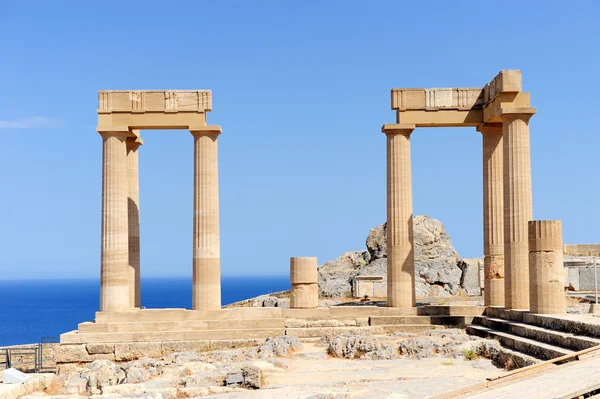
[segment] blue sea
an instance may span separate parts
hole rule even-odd
[[[95,279],[67,280],[0,280],[0,346],[18,344],[39,342],[41,337],[55,336],[76,329],[79,322],[92,320],[99,309],[99,281]],[[141,278],[141,304],[147,308],[191,308],[191,278]],[[290,289],[289,276],[222,276],[222,305],[228,304],[263,294]]]

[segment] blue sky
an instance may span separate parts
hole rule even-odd
[[[600,3],[593,1],[562,2],[460,1],[451,2],[345,1],[187,1],[57,2],[0,0],[0,278],[31,278],[95,277],[99,274],[101,183],[101,137],[95,132],[98,89],[212,89],[214,111],[208,115],[209,123],[223,126],[219,140],[222,274],[287,274],[290,256],[317,256],[321,263],[348,251],[363,249],[370,228],[385,221],[385,136],[379,131],[382,124],[395,122],[388,94],[392,87],[481,87],[503,69],[520,69],[537,113],[531,120],[532,174],[535,219],[563,219],[565,243],[600,243],[600,214],[597,209],[599,132],[597,122],[600,61]],[[143,131],[144,146],[140,151],[142,276],[182,276],[191,274],[193,139],[188,131]],[[443,221],[461,257],[482,256],[482,200],[481,137],[474,128],[416,129],[412,137],[413,197],[415,214],[425,214]]]

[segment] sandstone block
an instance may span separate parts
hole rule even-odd
[[[532,313],[551,314],[566,313],[564,289],[564,274],[562,236],[562,223],[558,220],[537,220],[528,222],[529,254],[530,309]]]
[[[317,283],[318,280],[317,271],[318,266],[316,257],[292,257],[290,260],[290,279],[292,284],[298,284]]]
[[[162,356],[162,352],[161,343],[157,342],[140,342],[138,343],[121,343],[115,344],[115,352],[114,356],[116,361],[125,361],[134,360],[143,357],[155,357],[157,358]]]
[[[114,354],[115,348],[116,347],[112,344],[105,344],[99,343],[101,344],[87,344],[86,347],[88,353],[92,355],[95,354]]]
[[[211,348],[210,341],[170,341],[166,342],[161,342],[161,351],[163,355],[167,355],[172,353],[185,352],[204,352],[212,349]]]
[[[56,363],[88,363],[97,360],[114,360],[114,354],[110,353],[106,354],[89,354],[85,345],[81,344],[82,345],[59,345],[54,347],[53,352],[53,357]]]
[[[293,284],[290,293],[290,308],[316,308],[318,305],[318,286],[315,282],[314,284]]]

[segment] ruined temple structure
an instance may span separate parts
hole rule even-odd
[[[529,121],[536,111],[530,104],[530,93],[522,91],[522,76],[519,70],[504,70],[482,88],[393,89],[391,93],[392,107],[396,112],[396,124],[383,124],[382,131],[387,135],[388,291],[388,303],[392,306],[415,306],[412,219],[412,187],[410,157],[410,138],[416,128],[447,127],[475,127],[482,135],[483,146],[484,258],[484,283],[485,305],[504,306],[508,309],[530,309],[528,253],[528,223],[532,218]]]
[[[396,123],[382,125],[387,139],[387,207],[388,249],[387,306],[318,306],[317,258],[291,258],[292,308],[221,308],[217,141],[221,127],[206,125],[206,115],[212,108],[211,92],[207,90],[185,91],[99,91],[98,130],[102,138],[103,161],[102,168],[101,305],[94,322],[80,323],[78,330],[61,335],[62,356],[57,361],[67,363],[73,359],[118,358],[118,345],[130,342],[153,343],[142,350],[162,352],[194,349],[206,341],[228,343],[280,335],[317,336],[328,333],[368,330],[372,332],[415,331],[431,328],[431,324],[465,325],[485,310],[480,306],[416,306],[415,295],[413,224],[410,138],[417,128],[474,126],[483,136],[485,305],[515,310],[534,309],[539,312],[564,313],[562,278],[559,267],[562,257],[562,227],[559,221],[532,221],[529,121],[536,110],[530,106],[530,94],[522,91],[521,72],[507,69],[480,88],[392,89],[392,109],[396,111]],[[140,307],[140,273],[138,156],[142,143],[140,132],[147,129],[184,129],[190,131],[194,149],[193,269],[192,309],[144,309]]]

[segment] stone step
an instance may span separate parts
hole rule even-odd
[[[542,360],[510,348],[500,347],[498,356],[493,363],[498,366],[507,370],[511,370],[533,365],[542,362]]]
[[[600,318],[587,314],[566,314],[556,315],[536,314],[521,310],[508,310],[498,307],[488,307],[485,312],[485,316],[513,321],[520,322],[541,327],[548,329],[592,337],[600,338]]]
[[[470,324],[472,321],[474,316],[374,316],[369,319],[370,326],[389,325],[417,324],[430,325],[437,325],[458,326]]]
[[[502,346],[512,349],[543,360],[549,360],[558,357],[574,353],[574,351],[545,343],[531,339],[500,331],[491,328],[475,325],[471,325],[467,327],[467,333],[485,338],[498,339]]]
[[[437,329],[443,329],[447,327],[440,325],[418,324],[398,324],[396,325],[385,325],[377,326],[373,327],[374,334],[392,334],[396,332],[415,333],[417,334],[426,331]]]
[[[570,333],[557,331],[539,326],[497,318],[482,316],[476,316],[473,321],[474,324],[505,332],[522,337],[532,339],[568,349],[578,351],[600,345],[600,339],[577,335]]]
[[[376,333],[372,327],[368,326],[358,326],[356,327],[352,326],[350,327],[311,327],[289,328],[285,328],[285,335],[294,336],[301,338],[315,338],[324,336],[345,335],[361,335],[371,333]]]
[[[485,306],[465,305],[426,305],[428,306],[417,307],[417,314],[421,316],[478,316],[483,315],[486,308]]]
[[[416,307],[400,308],[366,305],[337,305],[339,306],[322,307],[311,309],[296,309],[273,307],[250,307],[228,308],[212,310],[190,310],[181,308],[167,309],[134,309],[116,312],[97,312],[94,319],[99,323],[126,322],[190,321],[211,320],[229,320],[252,319],[281,318],[314,319],[348,319],[375,316],[471,316],[482,315],[485,308],[481,306],[465,305],[429,305]]]
[[[527,313],[523,315],[523,321],[528,324],[532,324],[541,327],[549,329],[593,337],[600,338],[600,319],[592,315],[586,314],[556,315],[544,315]]]
[[[130,332],[92,333],[71,332],[60,335],[61,344],[90,343],[110,343],[133,342],[152,342],[185,341],[220,340],[255,339],[263,339],[268,337],[283,336],[286,332],[284,328],[272,328],[268,329],[238,329],[216,330],[195,330],[173,331]]]
[[[112,322],[102,323],[87,322],[78,324],[78,331],[81,333],[101,333],[124,332],[149,332],[172,331],[221,330],[244,329],[260,329],[281,328],[285,328],[285,319],[281,318],[266,318],[264,319],[215,320],[166,321],[144,322]]]
[[[419,333],[429,330],[436,329],[440,329],[445,328],[440,325],[418,324],[405,324],[401,325],[389,325],[349,327],[314,327],[292,328],[286,328],[286,335],[295,336],[301,338],[316,338],[324,336],[357,335],[361,335],[366,333],[375,334],[390,334],[396,332]]]

